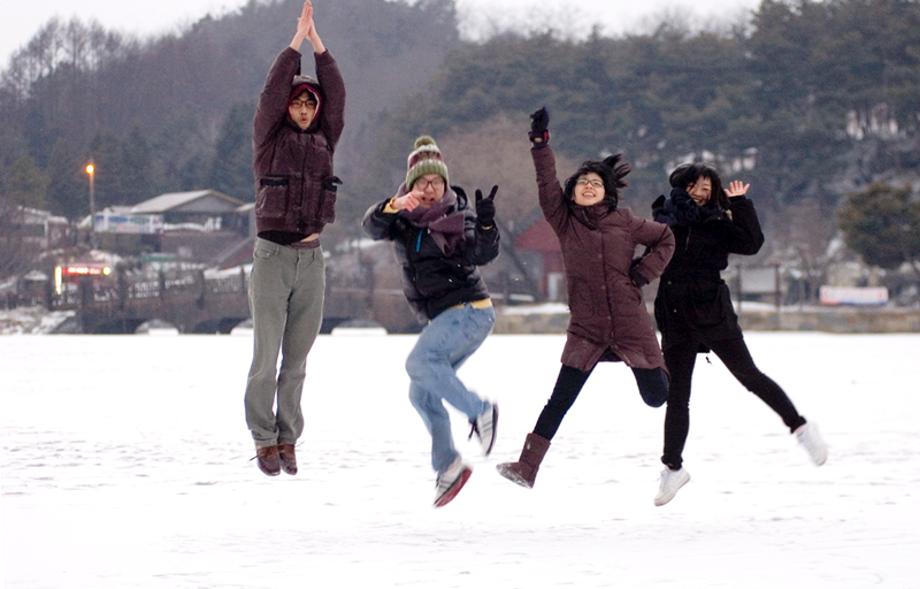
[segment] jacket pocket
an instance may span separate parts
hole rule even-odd
[[[283,218],[287,209],[289,196],[289,181],[287,177],[275,176],[268,176],[260,178],[255,210],[258,217],[265,218]]]
[[[594,306],[590,292],[590,286],[587,280],[577,277],[573,277],[567,276],[568,280],[568,299],[570,311],[573,316],[583,317],[591,317],[594,313]]]
[[[731,303],[729,291],[727,285],[703,283],[693,285],[690,290],[690,312],[693,323],[699,327],[713,327],[721,324],[726,321],[728,314],[727,309],[731,309]]]
[[[335,219],[335,206],[337,198],[337,186],[343,183],[341,179],[336,176],[332,176],[324,179],[321,186],[321,200],[319,210],[319,220],[325,224],[333,223]]]
[[[277,255],[280,250],[280,246],[262,242],[257,242],[253,252],[253,259],[268,259]]]

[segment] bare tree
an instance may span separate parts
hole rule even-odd
[[[450,169],[451,181],[467,188],[472,199],[474,189],[480,188],[486,191],[494,184],[500,185],[497,202],[499,214],[514,236],[530,226],[522,226],[523,221],[532,219],[534,211],[538,209],[537,187],[527,134],[529,121],[527,113],[513,119],[505,114],[500,114],[473,128],[463,128],[437,140]],[[557,168],[562,180],[576,169],[576,164],[557,153]]]
[[[808,292],[803,293],[809,303],[817,299],[818,287],[826,281],[828,269],[833,260],[829,254],[829,246],[837,230],[833,212],[823,200],[812,199],[801,202],[794,207],[794,213],[785,217],[784,222],[778,225],[776,238],[778,243],[788,244],[782,254],[783,259],[792,260],[796,263],[804,281],[808,286]]]
[[[516,237],[531,227],[534,221],[543,218],[539,208],[534,168],[526,132],[530,128],[526,113],[514,119],[505,114],[500,114],[473,128],[462,129],[439,139],[439,144],[450,169],[451,182],[464,186],[470,199],[474,200],[474,191],[478,188],[487,192],[493,184],[500,187],[496,202],[498,211],[497,220],[503,232],[502,247],[523,279],[527,290],[536,298],[539,294],[539,280],[514,245]],[[576,169],[575,164],[557,153],[557,167],[561,180]]]

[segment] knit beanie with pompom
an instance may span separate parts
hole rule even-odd
[[[431,174],[437,174],[443,177],[445,184],[449,186],[448,169],[443,159],[442,154],[434,139],[427,135],[422,135],[415,140],[414,149],[407,158],[407,172],[405,182],[406,190],[411,190],[414,183],[423,176]]]

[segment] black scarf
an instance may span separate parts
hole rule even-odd
[[[687,191],[681,188],[673,188],[669,197],[658,199],[653,207],[653,216],[655,221],[672,226],[690,226],[714,219],[723,218],[724,212],[712,198],[705,204],[700,206],[692,199]]]

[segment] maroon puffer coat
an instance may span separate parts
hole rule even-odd
[[[640,289],[630,279],[629,272],[638,245],[648,246],[649,250],[636,267],[640,274],[651,281],[663,272],[674,250],[675,242],[672,232],[666,225],[635,216],[629,209],[619,208],[593,217],[595,228],[585,222],[587,209],[566,201],[562,187],[556,175],[555,158],[552,149],[547,145],[532,150],[542,211],[560,241],[565,268],[571,316],[562,360],[563,364],[585,371],[591,369],[609,350],[631,367],[666,369],[652,321],[645,307]]]

